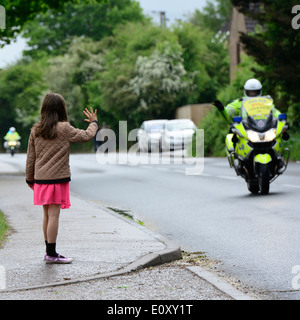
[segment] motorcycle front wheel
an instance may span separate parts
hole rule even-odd
[[[15,150],[14,149],[10,149],[11,156],[13,157],[15,152]]]
[[[248,181],[247,184],[248,190],[253,194],[258,194],[259,192],[259,186],[256,184],[252,182]]]
[[[270,170],[268,164],[260,164],[259,171],[259,178],[258,176],[259,187],[260,193],[265,195],[269,193],[270,180]]]

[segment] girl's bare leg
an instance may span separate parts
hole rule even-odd
[[[43,221],[43,232],[45,241],[49,241],[47,239],[47,235],[48,219],[48,213],[49,205],[43,205],[43,210],[44,214]]]
[[[60,205],[51,204],[48,209],[48,213],[47,232],[47,239],[48,243],[56,243],[57,236],[58,232],[59,220],[60,209]]]
[[[44,205],[43,208],[44,211],[43,230],[46,243],[46,254],[44,258],[47,263],[70,263],[74,260],[71,258],[67,258],[58,254],[56,251],[56,241],[58,232],[59,220],[60,211],[61,205]]]

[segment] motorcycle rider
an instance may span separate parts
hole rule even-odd
[[[230,123],[232,123],[233,117],[237,116],[241,116],[241,108],[243,100],[248,98],[261,97],[262,95],[262,85],[260,81],[256,79],[250,79],[245,82],[244,88],[244,95],[245,97],[237,99],[231,102],[225,107],[223,105],[219,100],[215,100],[213,103],[221,113],[224,118]],[[271,110],[272,115],[276,118],[282,113],[277,109],[275,107],[273,103]],[[285,167],[284,162],[280,159],[279,166],[279,170]],[[286,132],[283,140],[288,140],[289,136]],[[270,99],[273,100],[270,96],[265,96]],[[234,151],[235,147],[234,148],[228,151]],[[236,140],[235,139],[234,144],[235,145]],[[231,133],[231,130],[228,132]]]
[[[244,86],[244,93],[245,97],[237,99],[231,102],[225,107],[224,106],[219,100],[215,100],[213,103],[221,113],[224,118],[229,122],[232,123],[232,121],[233,117],[242,115],[241,114],[241,110],[242,102],[245,98],[249,98],[258,97],[262,96],[262,86],[259,80],[255,79],[251,79],[247,80]],[[281,112],[273,105],[271,111],[273,115],[277,118]],[[269,99],[273,99],[269,96],[268,97]]]
[[[8,146],[8,142],[11,141],[17,141],[17,148],[21,147],[20,146],[20,142],[19,141],[21,138],[17,131],[16,131],[15,127],[11,127],[4,138],[6,141],[4,143],[4,148],[6,149]]]

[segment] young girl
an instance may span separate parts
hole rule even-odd
[[[43,230],[46,246],[46,253],[44,260],[48,263],[71,263],[73,259],[64,257],[56,252],[56,241],[58,229],[60,209],[70,208],[69,187],[70,176],[69,157],[70,143],[82,143],[91,140],[95,135],[99,127],[97,119],[97,110],[90,108],[90,112],[86,107],[83,112],[87,119],[83,120],[90,123],[86,131],[75,128],[69,124],[67,114],[65,101],[61,95],[54,93],[47,93],[43,100],[41,110],[41,121],[33,126],[28,143],[26,167],[26,181],[29,187],[34,190],[34,205],[42,205],[44,213],[43,226]]]

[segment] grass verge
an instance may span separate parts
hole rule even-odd
[[[5,239],[7,232],[9,228],[9,226],[7,224],[3,213],[0,210],[0,249]]]

